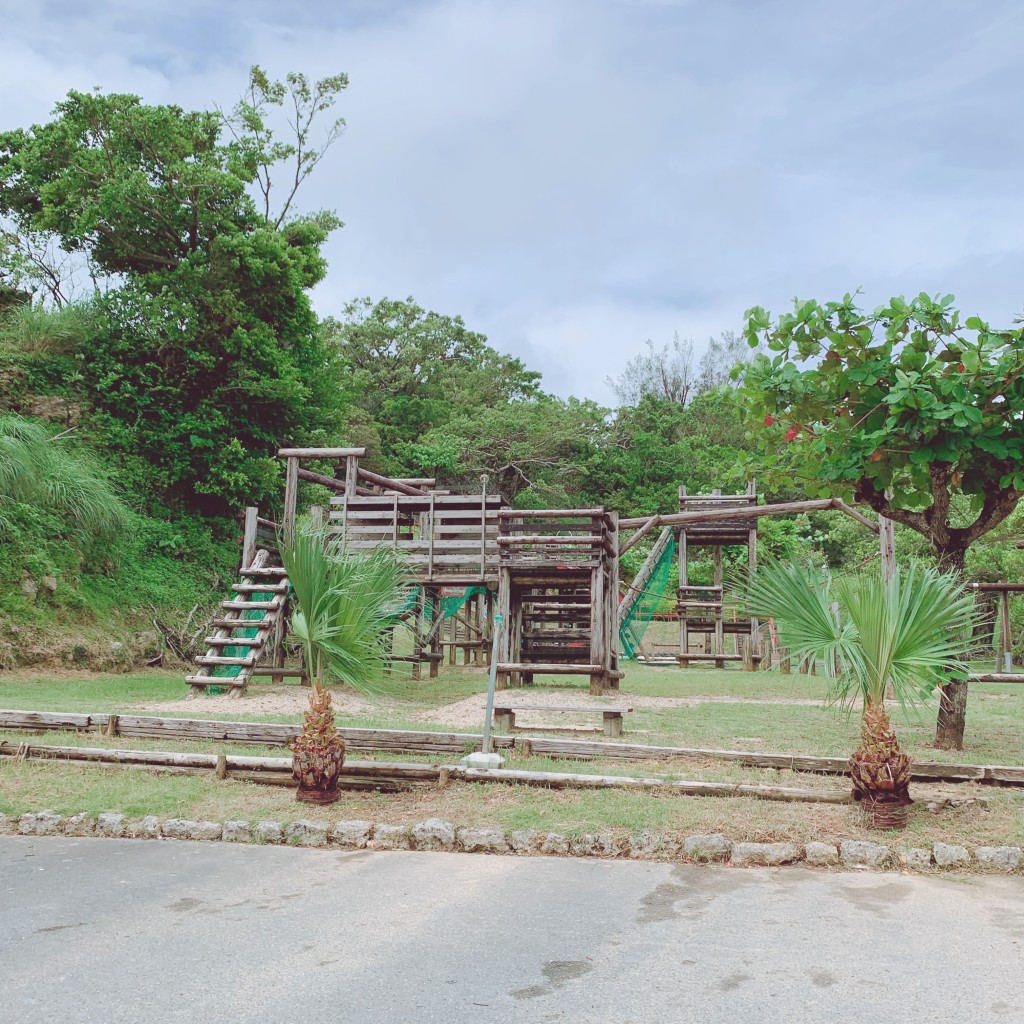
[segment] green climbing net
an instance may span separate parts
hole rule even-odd
[[[648,626],[665,595],[669,583],[675,551],[674,537],[670,537],[661,554],[645,574],[638,574],[632,585],[634,589],[631,599],[627,590],[627,598],[631,603],[620,625],[619,636],[621,656],[625,659],[635,659]]]

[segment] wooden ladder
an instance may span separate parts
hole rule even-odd
[[[220,601],[221,615],[212,621],[217,631],[206,639],[207,653],[194,658],[199,670],[184,680],[190,687],[189,697],[193,698],[210,686],[228,687],[232,697],[240,696],[257,670],[257,665],[274,645],[272,641],[285,616],[289,584],[285,568],[268,565],[268,551],[260,550],[251,565],[240,572],[240,582],[233,584],[234,597]],[[237,666],[239,670],[236,676],[219,676],[212,674],[219,666]],[[224,656],[224,649],[233,647],[247,649],[242,656]],[[235,631],[257,631],[252,637],[235,636]],[[261,613],[260,618],[246,618],[247,614],[256,611]],[[255,600],[257,595],[271,594],[270,599]],[[278,674],[295,674],[282,668]],[[275,670],[264,669],[259,672],[270,674]]]

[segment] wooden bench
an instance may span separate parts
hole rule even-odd
[[[567,706],[547,705],[528,705],[501,703],[495,703],[493,710],[493,722],[494,728],[501,731],[510,732],[515,728],[515,715],[517,711],[540,711],[586,713],[600,713],[603,717],[603,732],[610,737],[620,737],[623,732],[623,715],[633,711],[632,707]]]

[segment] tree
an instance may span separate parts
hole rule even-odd
[[[718,338],[711,338],[699,364],[697,383],[697,394],[705,394],[713,389],[734,384],[740,374],[733,376],[733,370],[738,366],[748,363],[752,357],[744,337],[732,331],[723,331]]]
[[[365,691],[386,656],[384,641],[400,607],[405,571],[385,548],[361,557],[334,550],[329,527],[300,522],[293,534],[280,536],[278,544],[282,561],[295,594],[296,607],[291,620],[291,633],[301,646],[311,690],[302,733],[293,743],[293,775],[298,783],[297,800],[326,804],[338,800],[338,783],[345,752],[345,743],[336,728],[326,679],[332,678]]]
[[[601,442],[584,464],[580,486],[583,502],[605,505],[627,515],[651,515],[676,509],[679,484],[685,484],[692,493],[720,487],[735,467],[745,441],[741,415],[733,392],[722,390],[698,395],[685,407],[647,395],[634,407],[624,406],[617,411]]]
[[[50,278],[24,254],[52,249],[83,259],[96,286],[97,327],[77,348],[78,368],[67,382],[91,402],[110,442],[125,455],[140,455],[154,467],[151,486],[216,510],[243,500],[257,500],[277,488],[276,446],[330,424],[334,397],[308,291],[325,276],[322,242],[340,223],[330,211],[293,216],[295,192],[341,129],[336,120],[319,147],[311,141],[311,124],[331,106],[348,81],[341,75],[310,85],[302,75],[290,75],[285,85],[270,82],[259,68],[251,69],[249,93],[232,114],[147,105],[133,95],[70,92],[49,123],[0,134],[0,214],[9,219],[6,276],[11,285],[37,285],[57,304],[68,299],[57,265],[49,265]],[[279,143],[269,125],[270,109],[291,99],[295,142]],[[288,183],[280,209],[271,204],[270,168],[278,166]]]
[[[635,406],[647,395],[685,407],[695,386],[695,369],[693,361],[693,339],[682,339],[675,331],[671,345],[656,349],[651,339],[646,341],[647,353],[641,353],[629,361],[619,377],[606,379],[622,406]]]
[[[405,447],[406,464],[447,484],[472,489],[480,487],[480,474],[489,475],[489,491],[500,493],[524,507],[558,507],[574,501],[588,462],[606,434],[605,411],[592,402],[542,395],[502,405],[469,410],[423,436],[420,442]]]
[[[865,808],[882,827],[904,827],[906,820],[905,804],[909,804],[910,760],[900,748],[884,702],[889,685],[903,708],[926,700],[952,675],[966,678],[974,602],[957,581],[930,568],[913,567],[885,582],[878,571],[867,576],[835,579],[794,563],[772,562],[740,585],[741,602],[750,614],[774,620],[781,641],[798,660],[806,656],[822,659],[832,699],[842,702],[861,701],[863,717],[861,745],[852,755],[849,766],[856,798],[865,800]]]
[[[794,312],[773,318],[760,306],[748,311],[745,335],[751,347],[764,343],[773,356],[758,355],[746,370],[742,394],[759,452],[751,461],[774,480],[801,484],[810,495],[852,498],[925,537],[943,569],[962,574],[967,548],[1011,515],[1024,493],[1024,334],[1020,329],[995,330],[977,316],[961,321],[952,295],[933,299],[923,293],[910,302],[898,297],[868,314],[848,294],[839,302],[796,301]],[[967,696],[965,680],[951,680],[942,690],[936,740],[939,746],[962,748]]]
[[[527,370],[519,359],[500,353],[487,344],[486,336],[467,328],[462,318],[425,310],[411,299],[401,300],[364,298],[347,305],[340,320],[325,320],[324,335],[353,390],[350,420],[360,417],[370,428],[372,446],[386,471],[398,471],[408,460],[408,446],[418,443],[425,434],[475,410],[496,409],[538,395],[539,373]]]

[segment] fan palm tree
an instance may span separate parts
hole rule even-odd
[[[327,528],[303,521],[291,535],[279,538],[279,551],[294,593],[296,607],[291,620],[291,632],[301,647],[311,690],[303,731],[293,744],[293,774],[299,784],[297,799],[308,802],[325,803],[338,799],[338,783],[346,749],[336,729],[327,681],[333,679],[372,693],[371,683],[385,656],[384,638],[400,607],[405,574],[388,550],[379,550],[361,558],[332,549],[332,539]]]
[[[884,582],[880,574],[837,578],[794,563],[772,562],[739,584],[741,601],[751,615],[774,618],[781,643],[797,658],[822,658],[831,695],[839,703],[862,705],[861,744],[849,760],[855,798],[861,799],[877,826],[904,827],[909,802],[910,758],[901,750],[885,704],[886,688],[891,685],[895,698],[904,710],[927,701],[949,678],[967,678],[966,656],[970,653],[974,602],[956,579],[927,567],[913,566]]]

